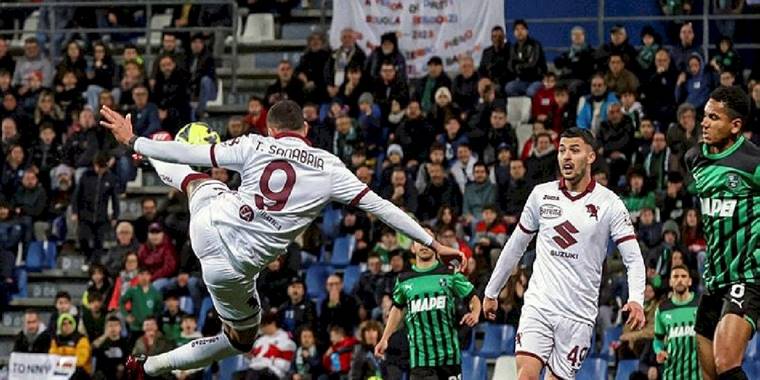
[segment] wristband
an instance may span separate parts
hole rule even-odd
[[[134,146],[136,142],[139,137],[140,136],[134,135],[129,139],[128,144],[128,146],[133,150],[134,150]]]

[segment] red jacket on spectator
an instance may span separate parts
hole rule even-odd
[[[258,118],[254,118],[253,114],[248,114],[243,118],[243,122],[248,126],[248,132],[258,134],[264,136],[268,135],[266,122],[267,116],[267,111],[264,107],[259,114]]]
[[[532,99],[532,108],[531,113],[532,119],[536,119],[538,115],[542,115],[550,116],[552,113],[552,109],[555,103],[554,96],[554,88],[550,89],[547,89],[542,86],[540,90],[535,93]],[[547,126],[548,129],[551,126]]]
[[[166,234],[162,243],[152,248],[148,242],[140,245],[138,256],[141,266],[147,267],[151,274],[151,282],[158,279],[170,277],[176,274],[177,266],[176,250]]]
[[[352,356],[354,347],[355,345],[359,344],[358,340],[352,336],[348,336],[339,342],[331,346],[331,354],[326,353],[323,357],[323,366],[331,373],[339,373],[348,374],[351,367]],[[340,368],[333,368],[332,361],[332,354],[336,354],[339,356]]]

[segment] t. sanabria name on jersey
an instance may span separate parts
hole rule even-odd
[[[324,170],[324,160],[311,152],[297,148],[287,148],[274,144],[269,146],[268,154],[277,156],[296,161],[302,164],[310,166],[316,169]],[[261,143],[260,141],[257,150],[258,150]]]

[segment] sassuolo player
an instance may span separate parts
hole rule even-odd
[[[707,243],[704,277],[705,291],[700,298],[695,329],[697,336],[700,363],[705,379],[748,379],[741,366],[745,349],[756,328],[760,310],[760,206],[760,149],[741,135],[750,108],[748,96],[738,87],[722,87],[713,91],[705,107],[702,123],[702,143],[689,150],[685,156],[685,163],[694,180],[693,185],[701,201],[701,211]]]
[[[629,298],[622,310],[629,313],[627,323],[637,330],[645,324],[643,302],[645,283],[645,268],[629,214],[623,203],[616,194],[593,180],[590,171],[596,156],[593,146],[596,141],[588,130],[570,128],[561,134],[558,155],[561,179],[536,186],[529,196],[516,229],[503,249],[485,291],[484,309],[487,319],[495,318],[498,294],[535,234],[537,234],[536,259],[533,265],[533,273],[528,286],[516,337],[518,379],[538,379],[543,366],[549,367],[549,378],[574,379],[588,352],[598,311],[598,296],[603,264],[610,239],[616,243],[621,253],[628,275]]]
[[[403,317],[406,326],[409,343],[410,371],[410,380],[461,379],[461,357],[458,332],[459,325],[473,326],[478,323],[481,310],[481,303],[475,292],[475,288],[463,274],[452,270],[438,260],[433,250],[415,242],[412,246],[412,251],[415,255],[416,263],[411,270],[400,274],[393,290],[393,303],[384,332],[374,351],[378,357],[384,355],[391,335],[396,331]],[[456,299],[463,299],[469,303],[469,312],[460,320],[456,319]]]
[[[189,198],[191,244],[201,263],[203,278],[215,307],[224,323],[224,331],[216,336],[196,340],[167,353],[151,357],[129,358],[127,365],[131,378],[142,378],[143,372],[153,377],[177,369],[183,370],[204,367],[216,360],[250,351],[257,333],[261,311],[256,290],[256,276],[267,264],[285,251],[286,247],[319,215],[322,208],[331,201],[353,205],[374,214],[385,223],[403,232],[420,243],[450,258],[456,256],[465,264],[462,254],[437,242],[409,216],[389,202],[379,197],[353,175],[334,155],[310,146],[305,138],[308,127],[304,122],[301,109],[296,103],[287,100],[275,104],[269,111],[267,118],[269,137],[249,135],[212,145],[192,145],[171,141],[157,141],[135,136],[132,131],[131,120],[105,107],[100,111],[105,120],[100,123],[110,129],[117,140],[150,160],[163,182],[186,192]],[[210,179],[207,175],[193,171],[188,165],[221,167],[239,172],[243,181],[238,191],[232,191],[222,182]]]

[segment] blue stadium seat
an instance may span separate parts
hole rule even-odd
[[[13,298],[26,298],[28,295],[27,289],[28,281],[28,276],[27,271],[23,268],[14,268],[14,276],[16,279],[18,288],[18,292],[13,295]]]
[[[357,265],[350,265],[346,267],[343,275],[344,277],[344,291],[349,294],[353,293],[354,288],[358,282],[361,275],[361,268]]]
[[[330,273],[327,266],[316,263],[310,266],[306,271],[305,281],[307,290],[308,298],[320,300],[326,297],[326,293],[325,282]]]
[[[244,355],[238,355],[230,357],[224,359],[219,362],[219,379],[233,379],[234,374],[239,371],[244,371],[248,369],[248,364]]]
[[[341,209],[329,206],[324,209],[322,221],[321,231],[327,239],[333,239],[338,236],[340,224],[342,219],[342,214]]]
[[[628,360],[619,360],[615,380],[628,380],[631,374],[637,371],[639,366],[639,360],[633,359]]]
[[[42,265],[43,269],[52,269],[56,267],[57,259],[57,246],[54,242],[46,240],[47,241],[42,242],[43,260]]]
[[[337,267],[345,267],[350,263],[351,257],[355,243],[353,236],[346,236],[335,239],[333,246],[332,253],[330,261],[331,264]]]
[[[742,366],[746,375],[748,379],[760,379],[760,363],[755,360],[751,361],[749,360],[745,360]]]
[[[608,366],[607,359],[601,358],[586,358],[583,363],[581,368],[576,377],[578,379],[608,379]]]
[[[475,380],[486,380],[488,375],[487,358],[475,355],[475,356],[462,352],[462,379]]]
[[[622,333],[622,326],[615,326],[607,329],[604,333],[603,344],[600,352],[599,357],[604,358],[607,360],[610,360],[615,357],[611,347],[612,342],[619,340]]]
[[[745,352],[745,361],[751,360],[756,361],[760,360],[760,337],[756,333],[753,338],[749,342],[747,348]]]
[[[194,314],[194,304],[192,298],[187,296],[182,296],[184,297],[180,297],[179,301],[180,305],[180,310],[187,314]]]
[[[205,323],[207,314],[213,307],[213,303],[210,297],[205,297],[202,302],[198,318],[198,330],[200,331],[203,327]]]
[[[29,244],[27,249],[26,260],[26,270],[30,272],[38,272],[42,270],[43,263],[45,259],[43,250],[42,243],[38,241],[34,241]]]
[[[514,326],[490,323],[485,323],[482,328],[484,332],[484,338],[483,345],[476,355],[488,358],[495,358],[505,354],[514,354],[514,345],[515,331]]]

